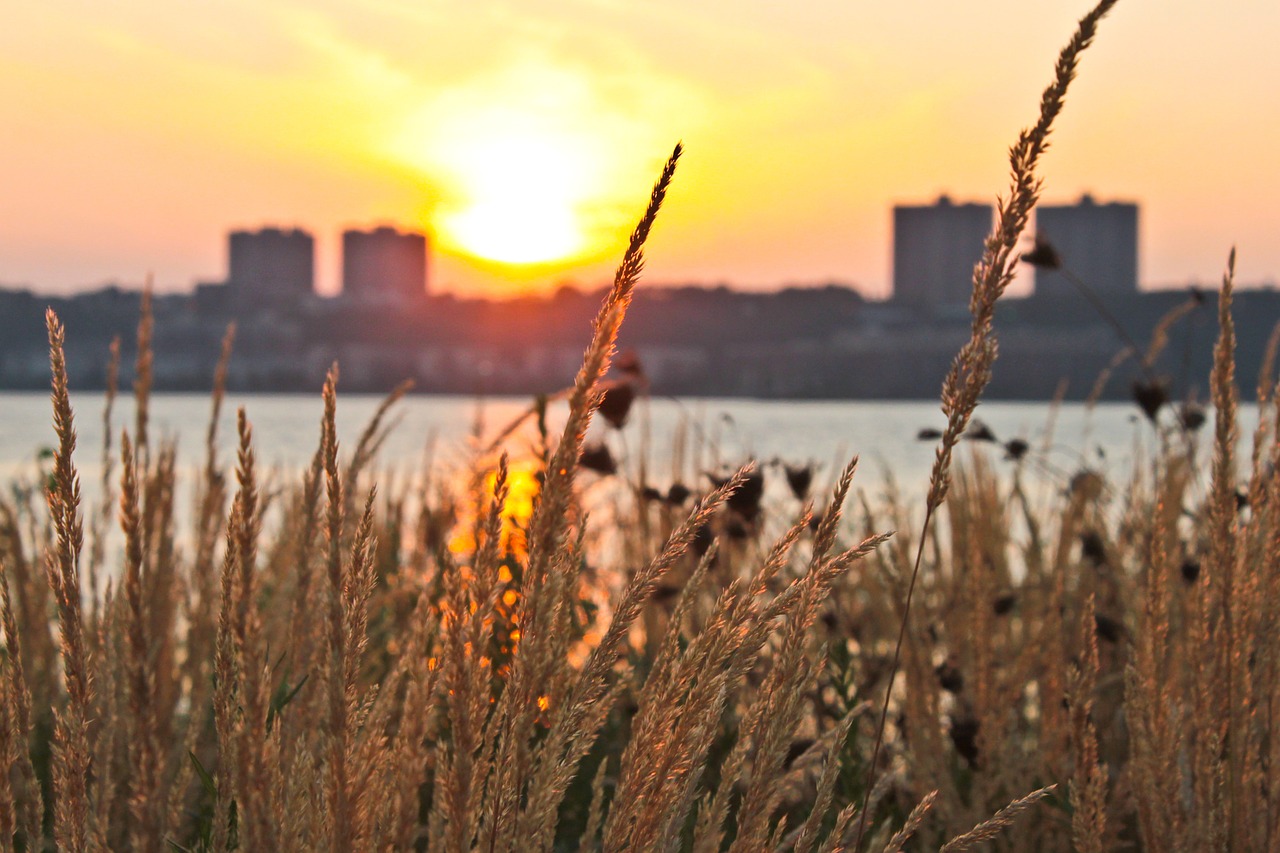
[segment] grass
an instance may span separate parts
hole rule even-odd
[[[1157,404],[1149,413],[1153,452],[1131,472],[1081,472],[1048,500],[1030,498],[1023,462],[999,475],[982,454],[953,465],[998,355],[992,312],[1013,272],[1018,243],[1040,190],[1036,169],[1079,59],[1112,1],[1089,13],[1061,55],[1037,121],[1011,149],[1012,182],[975,275],[972,334],[943,383],[944,429],[918,525],[908,508],[856,500],[854,459],[815,510],[802,469],[787,472],[797,503],[762,501],[763,469],[745,467],[695,496],[657,490],[620,441],[605,464],[633,471],[629,488],[587,503],[582,460],[603,460],[583,439],[596,413],[616,427],[626,419],[633,364],[608,380],[616,337],[643,266],[643,249],[682,154],[678,146],[662,172],[601,309],[558,436],[546,433],[543,404],[530,409],[542,437],[530,458],[509,459],[504,440],[478,451],[460,488],[440,470],[387,472],[375,488],[376,459],[398,388],[347,452],[337,435],[338,366],[329,372],[313,462],[290,476],[262,472],[246,412],[236,413],[236,456],[230,468],[217,451],[231,330],[215,375],[205,463],[192,484],[181,481],[172,440],[148,434],[151,317],[143,301],[133,428],[112,439],[119,347],[109,367],[102,507],[81,501],[61,323],[48,315],[56,450],[44,502],[0,499],[3,641],[0,683],[0,850],[696,850],[1149,850],[1273,850],[1280,831],[1280,635],[1280,451],[1276,394],[1264,384],[1251,451],[1244,453],[1236,417],[1230,262],[1222,285],[1213,376],[1213,457],[1203,471],[1187,421]],[[530,465],[538,477],[531,507],[516,498]]]

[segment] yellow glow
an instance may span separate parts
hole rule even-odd
[[[346,226],[384,221],[431,228],[431,291],[493,296],[607,282],[663,160],[679,138],[688,148],[650,248],[646,280],[751,286],[846,281],[881,297],[890,290],[890,206],[938,196],[988,201],[1007,184],[1004,148],[1031,118],[1055,56],[1088,2],[996,0],[986,3],[760,3],[592,0],[484,3],[262,0],[199,5],[148,0],[119,3],[45,0],[7,4],[0,34],[0,186],[0,281],[67,293],[106,279],[137,283],[152,269],[162,290],[223,275],[228,228],[297,224],[317,234],[319,286],[336,293],[340,263],[334,238]],[[1120,4],[1086,58],[1044,164],[1045,203],[1071,202],[1082,192],[1141,201],[1144,283],[1216,282],[1227,246],[1240,245],[1242,282],[1274,280],[1280,273],[1274,198],[1280,195],[1280,118],[1272,109],[1280,5],[1274,0],[1227,1]],[[1248,132],[1221,133],[1245,116]]]
[[[584,227],[580,210],[583,192],[576,164],[586,152],[583,140],[560,138],[528,128],[514,133],[484,138],[487,122],[473,131],[478,138],[459,137],[447,142],[448,148],[443,154],[466,200],[459,210],[443,212],[438,223],[464,251],[481,258],[506,263],[540,263],[568,258],[582,251],[585,242]]]
[[[495,74],[475,78],[429,100],[407,118],[391,143],[391,155],[427,176],[439,194],[431,215],[441,243],[453,250],[486,261],[513,265],[550,264],[592,257],[607,248],[632,212],[636,186],[646,185],[635,174],[647,174],[654,150],[639,152],[635,143],[650,136],[596,90],[592,77],[578,69],[560,67],[548,59],[527,58]]]
[[[510,462],[507,479],[508,494],[503,509],[503,549],[520,557],[525,554],[524,530],[532,517],[533,507],[541,488],[538,478],[539,465],[532,460]],[[449,547],[451,552],[462,557],[470,555],[476,551],[477,545],[473,535],[476,519],[467,515],[459,520],[450,538]],[[484,498],[481,504],[486,511],[496,489],[496,469],[485,472],[482,483]],[[500,569],[500,581],[509,582],[512,578],[509,570],[504,567]]]

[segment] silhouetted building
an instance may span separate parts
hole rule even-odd
[[[391,227],[382,226],[370,231],[348,230],[343,232],[343,294],[364,301],[416,301],[424,298],[427,290],[426,239],[423,234],[414,232],[400,232]]]
[[[993,210],[990,205],[974,203],[955,204],[944,194],[934,205],[920,206],[897,205],[893,211],[893,300],[904,304],[937,312],[967,307],[971,292],[974,266],[981,257],[985,240],[991,231]]]
[[[1065,266],[1099,294],[1132,295],[1138,291],[1138,259],[1137,254],[1138,208],[1137,204],[1116,202],[1100,204],[1086,193],[1076,205],[1043,205],[1036,209],[1036,229],[1057,251]],[[1039,267],[1035,273],[1036,290],[1047,294],[1072,287],[1059,271]]]
[[[312,293],[314,284],[314,240],[311,234],[301,229],[283,229],[268,227],[255,231],[233,231],[228,235],[229,261],[228,284],[232,301],[239,305],[276,304],[296,300]]]
[[[206,316],[219,316],[231,312],[235,307],[231,301],[232,292],[230,286],[224,282],[196,282],[193,294],[193,304],[197,313]]]

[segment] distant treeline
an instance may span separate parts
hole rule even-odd
[[[315,391],[333,360],[341,362],[344,386],[351,391],[384,392],[409,377],[418,393],[537,394],[567,386],[588,339],[589,323],[601,294],[564,287],[547,296],[497,301],[432,296],[416,304],[365,304],[351,300],[312,298],[292,305],[236,309],[185,295],[156,296],[155,381],[160,390],[207,390],[227,323],[238,324],[228,386],[234,391]],[[619,345],[636,352],[655,394],[789,398],[931,399],[969,325],[957,310],[924,312],[895,303],[867,301],[851,288],[835,285],[761,293],[697,287],[640,288]],[[1127,398],[1136,379],[1159,377],[1174,398],[1204,393],[1212,353],[1215,295],[1185,288],[1108,299],[1105,318],[1078,293],[1066,292],[1003,301],[996,319],[1001,348],[989,397],[1009,399],[1048,399],[1064,385],[1068,399],[1086,399],[1110,365],[1113,369],[1101,389],[1104,399]],[[137,291],[109,288],[72,297],[45,297],[26,291],[0,291],[0,388],[47,388],[48,365],[43,313],[52,304],[69,328],[68,365],[73,388],[101,388],[111,339],[120,337],[127,380],[141,296]],[[1280,293],[1269,290],[1239,291],[1235,308],[1241,365],[1260,365],[1272,328],[1280,318]],[[1118,356],[1127,346],[1115,326],[1144,351],[1162,318],[1168,318],[1167,343],[1149,368],[1141,368],[1139,358]],[[1245,396],[1252,396],[1257,373],[1236,377]]]

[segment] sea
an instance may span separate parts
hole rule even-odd
[[[587,440],[606,444],[632,483],[640,476],[660,488],[680,479],[695,488],[706,486],[705,476],[752,461],[780,473],[782,464],[815,466],[817,486],[829,483],[852,456],[860,457],[856,486],[872,495],[892,488],[907,501],[924,495],[937,441],[919,437],[924,430],[940,430],[946,422],[936,401],[797,401],[653,397],[638,401],[622,429],[613,429],[597,418]],[[1080,403],[990,402],[980,404],[976,415],[995,441],[965,441],[957,458],[964,465],[976,454],[997,468],[1013,469],[1007,448],[1014,439],[1027,443],[1022,470],[1046,488],[1063,487],[1080,470],[1096,470],[1122,483],[1159,443],[1157,432],[1132,403],[1102,403],[1090,408]],[[515,457],[530,455],[539,442],[532,398],[409,396],[395,405],[389,418],[394,425],[380,451],[376,468],[385,475],[409,476],[425,463],[462,470],[514,424],[519,425],[502,444]],[[284,473],[308,464],[319,440],[322,403],[319,395],[233,394],[225,400],[219,424],[219,444],[224,465],[234,461],[236,411],[242,408],[252,426],[258,465]],[[35,483],[50,467],[49,451],[56,443],[48,394],[0,392],[0,484]],[[179,466],[191,478],[202,462],[211,406],[207,394],[155,394],[150,402],[150,433],[177,441]],[[104,430],[102,393],[72,393],[78,442],[75,460],[87,500],[93,500],[100,477]],[[339,393],[337,418],[340,446],[350,452],[381,401],[381,397]],[[117,454],[120,430],[134,425],[133,401],[126,394],[116,401],[111,427]],[[553,435],[565,421],[566,403],[551,401],[546,407],[546,429]],[[1256,406],[1241,407],[1241,434],[1248,437],[1256,420]],[[1195,439],[1208,449],[1212,428],[1211,419]]]

